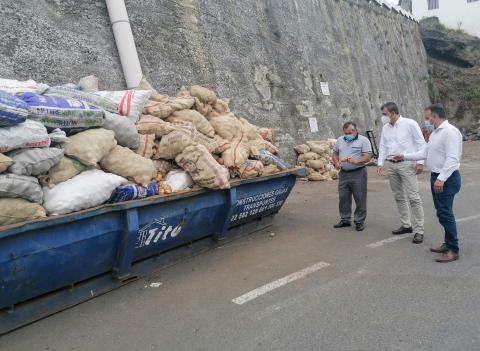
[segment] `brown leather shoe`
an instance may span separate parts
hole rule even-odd
[[[430,248],[430,251],[436,253],[446,253],[448,250],[445,244],[443,244],[437,247]]]
[[[454,252],[450,250],[446,251],[448,252],[443,253],[440,257],[435,260],[436,262],[443,263],[452,262],[459,259],[459,254]]]

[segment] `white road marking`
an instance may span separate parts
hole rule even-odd
[[[480,218],[480,214],[476,214],[478,215],[474,215],[466,217],[461,218],[456,220],[457,223],[460,222],[466,221],[474,219]]]
[[[251,291],[243,295],[232,300],[233,303],[240,305],[250,301],[271,291],[294,281],[304,277],[321,269],[330,266],[330,264],[325,262],[320,262],[296,272],[272,282]]]
[[[395,236],[379,241],[366,245],[366,247],[371,248],[375,248],[380,247],[386,244],[408,238],[413,236],[413,234],[408,234],[410,235],[401,235]]]

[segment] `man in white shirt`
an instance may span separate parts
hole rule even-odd
[[[423,243],[424,229],[424,217],[423,206],[418,187],[417,175],[423,171],[423,160],[417,163],[403,160],[393,160],[392,156],[396,154],[414,153],[420,150],[425,146],[425,141],[419,126],[417,122],[408,118],[402,117],[396,104],[392,102],[388,102],[381,107],[383,115],[382,119],[386,122],[383,127],[379,149],[378,165],[377,174],[382,175],[387,174],[392,192],[398,208],[401,223],[401,227],[391,232],[395,235],[415,232],[413,243],[418,244]]]
[[[430,251],[443,254],[435,260],[438,262],[451,262],[459,259],[459,251],[456,222],[453,210],[453,204],[455,195],[460,191],[461,185],[461,177],[459,171],[460,161],[462,153],[462,136],[459,130],[446,120],[446,114],[444,108],[440,105],[432,105],[427,109],[431,111],[432,121],[435,129],[430,136],[429,143],[421,150],[415,153],[399,154],[394,156],[394,160],[421,160],[426,159],[427,166],[431,171],[431,188],[434,204],[439,222],[443,226],[445,234],[445,239],[443,244],[437,247],[431,248]]]

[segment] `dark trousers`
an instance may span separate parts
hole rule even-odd
[[[340,171],[339,176],[338,190],[339,194],[339,210],[342,221],[351,222],[352,204],[352,194],[355,201],[356,207],[354,214],[354,223],[362,223],[365,221],[367,213],[367,183],[368,177],[366,167],[361,168],[353,171]]]
[[[431,190],[436,213],[440,223],[443,226],[445,234],[445,244],[447,248],[454,252],[459,252],[457,233],[457,227],[453,210],[454,196],[460,191],[461,185],[461,177],[459,172],[455,171],[444,183],[443,192],[435,193],[433,186],[439,174],[437,173],[431,173]]]

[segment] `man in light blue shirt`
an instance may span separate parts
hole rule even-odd
[[[444,108],[440,105],[433,105],[428,108],[431,112],[432,120],[435,130],[431,133],[429,141],[427,145],[419,151],[414,153],[400,154],[395,155],[393,159],[400,160],[422,160],[426,159],[426,165],[431,171],[431,190],[434,204],[440,224],[444,227],[445,239],[443,244],[438,247],[430,248],[432,252],[440,253],[443,255],[435,260],[438,262],[451,262],[459,259],[459,251],[456,222],[453,210],[453,204],[455,196],[460,190],[461,186],[461,177],[459,171],[460,161],[462,153],[462,143],[463,139],[460,131],[446,120],[446,114]]]
[[[352,195],[355,201],[356,207],[354,214],[354,221],[357,231],[363,231],[367,212],[367,172],[365,167],[372,157],[372,150],[370,142],[366,137],[359,135],[355,123],[351,122],[346,122],[343,127],[344,135],[338,139],[333,149],[333,154],[332,158],[336,168],[340,169],[338,186],[339,196],[339,202],[340,222],[334,225],[334,228],[351,227],[352,201]]]

